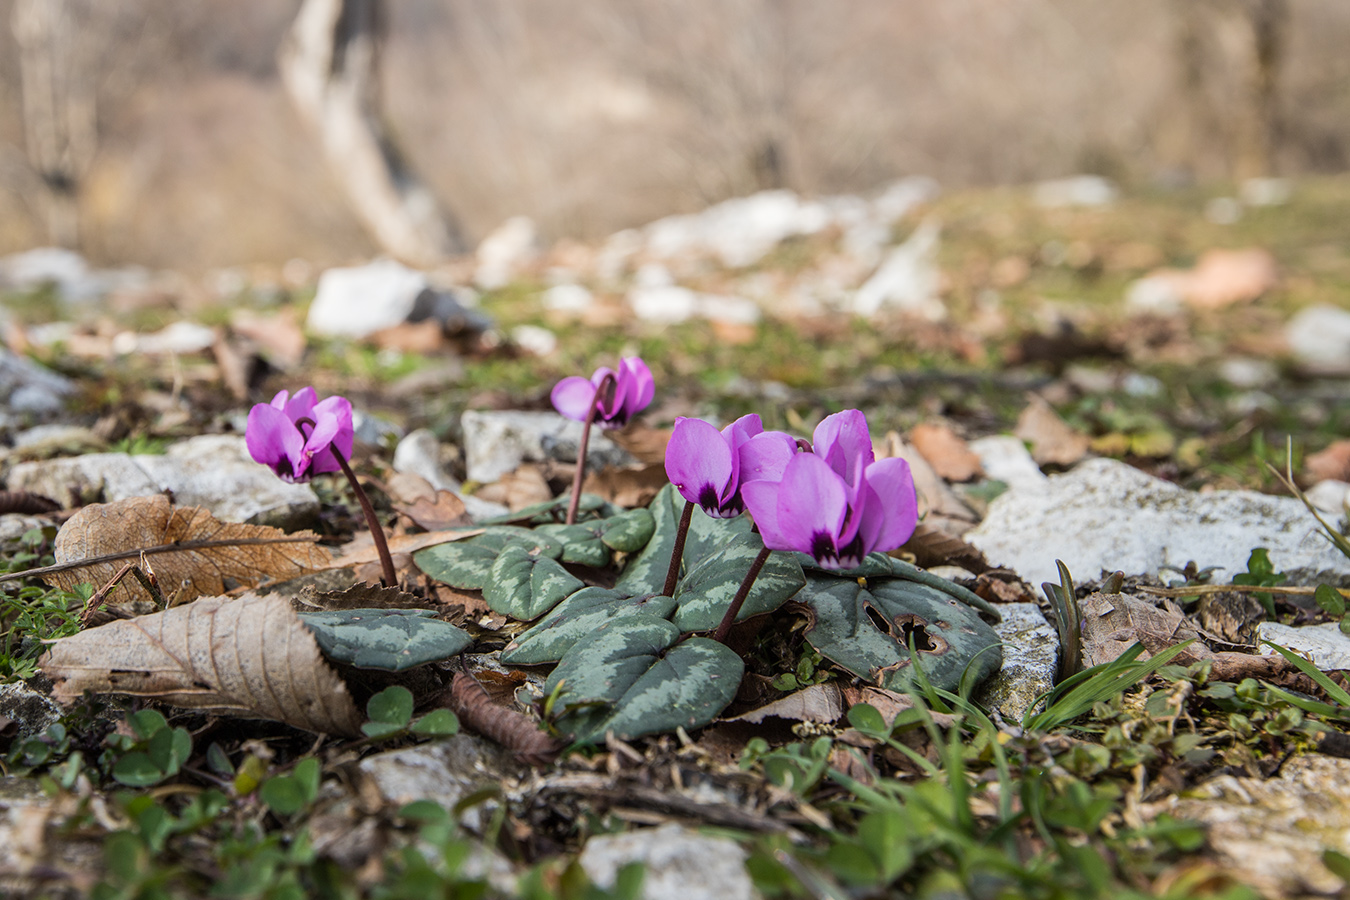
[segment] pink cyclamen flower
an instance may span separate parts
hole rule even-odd
[[[720,431],[702,419],[678,418],[666,449],[665,468],[670,481],[685,499],[700,506],[707,515],[716,518],[732,518],[742,513],[745,507],[740,491],[741,484],[754,479],[777,478],[797,448],[792,438],[782,432],[764,432],[760,416],[751,413],[735,421]]]
[[[345,397],[335,396],[316,402],[317,395],[314,387],[304,387],[292,396],[285,390],[280,391],[269,404],[257,404],[249,412],[246,433],[246,443],[252,459],[273,469],[286,482],[308,482],[313,474],[341,471],[335,452],[345,460],[350,457],[354,438],[352,405]]]
[[[632,417],[651,403],[655,390],[654,378],[645,362],[639,357],[622,358],[617,371],[604,367],[598,368],[589,380],[579,376],[570,376],[556,383],[551,395],[553,405],[562,416],[579,421],[585,421],[593,405],[599,403],[594,422],[604,428],[616,428],[625,426]],[[614,387],[602,397],[597,397],[597,389],[606,375],[613,375],[615,379]]]
[[[917,523],[917,497],[908,464],[900,458],[875,461],[865,417],[856,409],[829,416],[814,431],[814,452],[792,455],[776,481],[767,479],[742,484],[742,497],[760,530],[766,548],[806,552],[825,568],[842,569],[857,567],[870,551],[895,549],[909,539]]]

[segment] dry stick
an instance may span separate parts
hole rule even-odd
[[[87,626],[93,615],[104,603],[108,595],[133,569],[137,568],[136,563],[128,562],[121,567],[116,574],[90,597],[80,617],[80,624],[82,628]]]
[[[616,380],[614,374],[606,374],[598,385],[592,402],[583,425],[571,497],[565,521],[568,525],[575,524],[576,517],[586,465],[589,437],[599,406],[605,400],[605,391],[613,391],[616,386]]]
[[[678,580],[680,566],[695,503],[691,501],[686,501],[679,523],[672,556],[662,594],[663,596],[672,597]]]
[[[0,583],[31,577],[37,577],[86,567],[98,564],[138,558],[143,554],[156,554],[228,547],[288,543],[317,543],[320,539],[319,535],[307,535],[270,538],[247,538],[182,541],[145,548],[128,550],[0,575]]]
[[[1211,585],[1206,584],[1173,588],[1163,588],[1139,585],[1134,588],[1143,592],[1164,597],[1183,597],[1231,592],[1236,593],[1262,593],[1311,596],[1317,592],[1317,587],[1291,586],[1265,586],[1229,584]],[[1332,588],[1345,597],[1350,598],[1350,589]]]
[[[760,551],[748,571],[722,620],[713,636],[714,641],[725,643],[726,636],[734,623],[754,583],[772,551],[767,547],[763,547]]]
[[[372,504],[343,455],[333,447],[332,454],[349,482],[360,505],[369,528],[379,556],[386,586],[398,588],[398,579],[383,530],[377,518]]]

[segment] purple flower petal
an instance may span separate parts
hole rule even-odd
[[[267,404],[257,404],[250,411],[246,428],[246,446],[254,460],[273,469],[278,476],[288,481],[308,481],[304,455],[304,440],[292,421],[279,409]]]
[[[879,460],[866,468],[864,477],[884,511],[884,525],[875,538],[871,548],[888,551],[900,546],[912,535],[918,520],[916,491],[909,465],[905,460],[897,458]]]
[[[739,489],[746,509],[752,516],[766,547],[773,549],[793,549],[779,528],[777,504],[779,492],[779,483],[775,481],[757,481],[742,484]]]
[[[738,447],[739,478],[743,486],[753,481],[766,480],[775,482],[780,481],[787,464],[800,451],[796,442],[789,434],[774,431],[755,435]]]
[[[354,437],[352,408],[349,400],[339,395],[325,399],[314,406],[313,412],[316,424],[305,446],[306,452],[312,454],[311,471],[315,474],[340,471],[341,467],[333,453],[340,453],[343,459],[350,459]]]
[[[836,556],[839,534],[845,525],[848,511],[844,486],[841,478],[822,460],[814,454],[798,454],[788,463],[778,487],[777,528],[786,546],[772,549],[793,549],[809,553],[818,560],[824,562]]]
[[[860,410],[846,410],[827,417],[817,426],[813,435],[814,451],[823,458],[835,472],[851,484],[856,485],[862,469],[874,461],[874,453],[865,415]]]
[[[581,376],[571,376],[560,380],[551,393],[551,400],[556,410],[564,417],[579,421],[585,421],[592,405],[595,401],[596,385]]]
[[[735,458],[722,433],[705,421],[692,418],[679,418],[676,423],[666,450],[665,468],[671,482],[685,499],[698,505],[709,515],[717,516],[736,489],[734,465]]]

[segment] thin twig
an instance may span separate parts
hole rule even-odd
[[[143,554],[151,555],[163,553],[209,549],[224,547],[261,545],[285,543],[317,543],[320,539],[317,534],[274,538],[243,538],[220,540],[203,540],[183,541],[146,548],[128,550],[0,575],[0,583],[31,577],[38,577],[104,563],[138,558]]]
[[[1183,597],[1231,592],[1238,593],[1264,593],[1309,596],[1315,595],[1318,588],[1302,586],[1239,585],[1233,584],[1210,585],[1206,584],[1171,588],[1163,588],[1148,586],[1136,586],[1137,590],[1154,595],[1168,597]],[[1350,598],[1350,589],[1332,588],[1345,597]]]
[[[139,567],[134,563],[128,562],[122,566],[112,578],[94,593],[87,602],[80,618],[80,624],[82,628],[87,627],[95,612],[103,606],[109,593],[133,570]]]

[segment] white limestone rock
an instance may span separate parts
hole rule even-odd
[[[322,273],[307,318],[307,329],[317,335],[332,337],[362,338],[382,329],[397,325],[407,320],[414,309],[420,296],[430,289],[426,276],[393,260],[382,259],[360,267],[329,268]]]
[[[539,462],[547,460],[575,461],[583,428],[581,423],[551,412],[507,411],[470,411],[463,413],[461,421],[468,479],[481,483],[495,482],[525,462]],[[622,466],[636,463],[631,455],[606,438],[600,429],[592,428],[587,452],[588,466],[593,470],[608,465]]]
[[[588,841],[579,858],[580,865],[598,886],[608,889],[614,886],[618,871],[627,864],[638,862],[646,866],[641,895],[644,900],[749,900],[756,896],[751,878],[745,868],[746,852],[729,838],[708,836],[675,824],[666,824],[657,828],[635,830],[620,834],[598,835]]]

